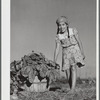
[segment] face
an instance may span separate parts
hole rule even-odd
[[[60,22],[58,26],[60,34],[61,33],[63,33],[67,31],[67,26],[65,22]]]

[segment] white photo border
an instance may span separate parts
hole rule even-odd
[[[10,20],[11,16],[10,15],[11,1],[9,0],[1,0],[1,99],[4,100],[10,100]],[[96,96],[97,94],[96,99],[99,100],[99,0],[96,0]]]

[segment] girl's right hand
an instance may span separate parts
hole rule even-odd
[[[83,54],[82,53],[83,57],[83,61],[85,59],[85,55]]]
[[[61,68],[61,71],[64,72],[63,68]]]

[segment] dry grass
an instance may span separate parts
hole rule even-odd
[[[24,91],[19,93],[18,98],[18,100],[96,100],[96,83],[95,79],[85,79],[83,80],[79,79],[77,80],[77,84],[76,89],[74,93],[69,93],[68,95],[69,87],[67,83],[66,85],[66,81],[63,77],[62,80],[59,80],[54,83],[51,84],[51,88],[50,91],[42,92],[43,93],[29,92]],[[11,100],[13,100],[12,98]]]

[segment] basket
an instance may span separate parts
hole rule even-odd
[[[36,76],[35,79],[33,83],[30,87],[30,91],[33,92],[42,92],[46,91],[47,81],[48,80],[44,79],[40,82],[40,81]]]

